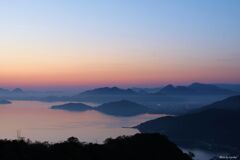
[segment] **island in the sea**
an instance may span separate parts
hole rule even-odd
[[[126,100],[120,100],[122,101],[117,101],[113,102],[105,103],[97,107],[92,107],[82,103],[69,103],[61,105],[56,106],[52,106],[51,109],[58,109],[70,111],[80,111],[95,110],[109,115],[120,116],[133,116],[152,112],[152,109],[140,104]]]
[[[111,102],[103,104],[96,108],[96,110],[106,114],[117,116],[131,116],[143,114],[148,113],[150,113],[151,109],[143,105],[133,102],[126,100],[120,100],[122,101]]]
[[[0,104],[11,104],[11,102],[7,100],[3,99],[0,99]]]
[[[82,103],[67,103],[67,104],[52,106],[51,109],[67,110],[70,111],[85,111],[94,109],[92,107]]]

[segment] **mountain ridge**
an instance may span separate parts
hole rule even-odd
[[[135,92],[131,89],[123,89],[116,87],[104,87],[102,88],[97,88],[92,90],[88,90],[79,94],[80,95],[110,95],[108,94],[113,95],[133,95],[138,93]]]
[[[237,124],[240,122],[240,96],[233,96],[204,107],[206,109],[196,111],[196,112],[174,117],[173,116],[160,118],[142,123],[135,127],[141,132],[146,133],[160,133],[165,134],[170,137],[170,139],[178,141],[178,140],[197,141],[205,142],[209,144],[215,144],[221,146],[229,146],[238,148],[240,151],[240,130]],[[235,107],[230,107],[235,101]]]
[[[171,84],[169,84],[164,87],[159,91],[154,94],[158,94],[176,94],[231,94],[237,94],[238,92],[227,89],[224,89],[212,84],[205,84],[197,82],[195,82],[187,86],[175,86]]]

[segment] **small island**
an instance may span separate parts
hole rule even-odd
[[[97,111],[107,114],[117,116],[133,116],[142,114],[149,113],[151,109],[147,107],[137,103],[126,100],[120,100],[122,101],[111,102],[103,104],[96,108]]]
[[[72,111],[85,111],[94,109],[92,107],[82,103],[67,103],[67,104],[52,106],[51,109],[65,110]]]
[[[7,100],[3,99],[0,99],[0,104],[11,104],[11,102]]]
[[[102,113],[115,116],[134,116],[147,113],[152,113],[153,110],[143,105],[133,102],[126,100],[120,100],[122,101],[117,101],[113,102],[105,103],[97,107],[93,107],[86,105],[82,103],[69,103],[61,105],[53,106],[52,105],[51,109],[55,109],[71,111],[78,111],[78,112],[90,110],[95,110]]]

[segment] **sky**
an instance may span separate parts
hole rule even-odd
[[[0,5],[0,87],[23,87],[30,88],[67,87],[120,86],[124,87],[135,86],[157,86],[170,83],[179,84],[187,84],[192,82],[217,83],[240,83],[240,0],[234,0],[118,0],[11,0],[1,0]]]

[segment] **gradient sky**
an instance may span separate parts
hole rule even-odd
[[[186,84],[195,81],[210,83],[240,83],[240,0],[234,0],[20,0],[1,0],[0,5],[0,87],[25,87],[82,86],[98,86],[111,85],[124,86],[156,86],[168,83]]]

